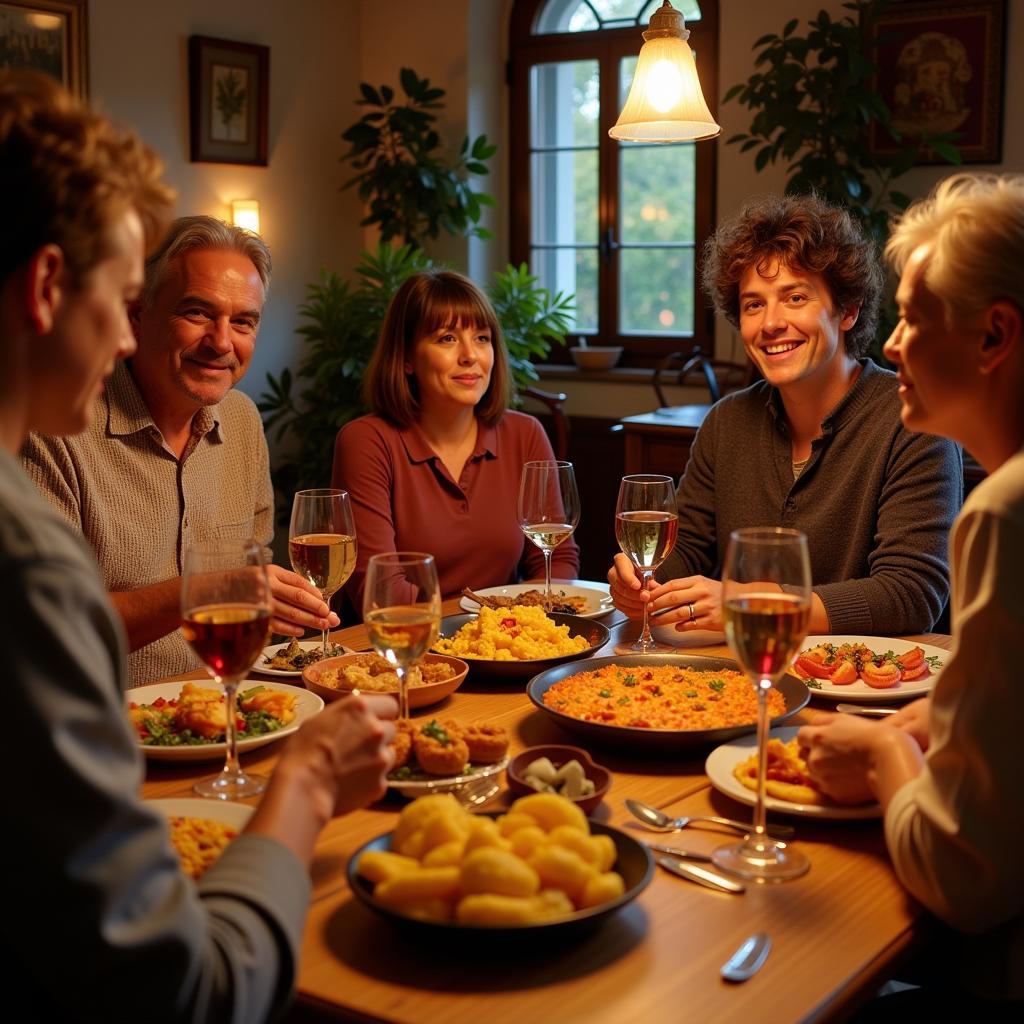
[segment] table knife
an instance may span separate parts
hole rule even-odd
[[[709,888],[733,894],[741,894],[745,892],[745,886],[725,876],[695,864],[689,864],[684,861],[674,857],[662,855],[655,858],[657,863],[670,872]]]
[[[711,855],[694,851],[690,851],[679,847],[657,843],[647,843],[646,845],[653,851],[689,860],[711,863]]]

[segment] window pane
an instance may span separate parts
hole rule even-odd
[[[620,146],[620,170],[621,192],[619,237],[624,244],[680,242],[693,243],[695,236],[694,214],[696,169],[694,143],[669,146]]]
[[[640,333],[676,337],[693,333],[694,258],[692,249],[641,248],[619,250],[621,270],[620,285],[620,330],[624,333]]]
[[[594,146],[598,145],[599,95],[598,61],[587,60],[536,65],[531,71],[531,123],[533,127],[532,148],[544,148],[574,146]]]
[[[578,151],[570,150],[551,153],[534,153],[531,158],[531,193],[533,197],[531,240],[533,244],[553,245],[596,244],[598,239],[597,199],[598,185],[598,155],[596,150]]]
[[[598,255],[596,249],[560,249],[531,250],[531,273],[537,277],[542,285],[550,290],[553,294],[560,291],[575,296],[575,322],[569,333],[596,333],[598,324],[597,313],[597,287]]]
[[[632,25],[648,26],[651,15],[662,6],[662,0],[591,0],[587,3],[582,0],[550,0],[543,8],[536,21],[535,34],[593,31],[600,28],[615,28]],[[675,0],[673,6],[682,13],[686,21],[700,20],[699,0]]]

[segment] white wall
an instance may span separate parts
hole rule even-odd
[[[178,190],[177,214],[203,213],[227,218],[231,198],[257,198],[261,203],[262,231],[274,255],[274,277],[253,363],[240,387],[255,398],[265,389],[265,374],[299,362],[300,350],[295,332],[307,282],[314,280],[321,266],[345,270],[354,264],[360,244],[358,234],[359,206],[352,192],[338,192],[345,175],[338,158],[345,148],[339,133],[353,121],[359,79],[359,2],[352,0],[176,0],[172,4],[128,0],[91,0],[89,6],[90,94],[94,102],[114,118],[132,125],[166,159],[168,179]],[[189,162],[187,39],[191,33],[270,46],[269,154],[267,167]]]

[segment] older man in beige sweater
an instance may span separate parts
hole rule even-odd
[[[59,438],[30,435],[21,452],[25,469],[45,495],[94,548],[105,584],[128,633],[131,686],[199,665],[179,630],[180,579],[185,548],[198,540],[254,537],[269,547],[273,532],[273,501],[267,448],[260,418],[251,399],[234,389],[251,363],[270,277],[270,252],[259,237],[209,217],[186,217],[176,221],[160,249],[146,263],[146,285],[130,316],[139,350],[119,366],[94,409],[90,428],[80,435]],[[338,624],[314,587],[295,573],[270,565],[275,631],[293,635]]]

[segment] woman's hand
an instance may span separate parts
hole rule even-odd
[[[928,750],[930,739],[929,735],[930,723],[930,697],[922,697],[899,709],[896,713],[888,717],[887,723],[900,729],[912,736],[923,752]]]
[[[877,799],[886,807],[893,794],[922,770],[923,756],[920,748],[910,734],[884,720],[877,722],[848,714],[823,714],[818,714],[814,724],[800,728],[797,738],[807,762],[809,773],[822,792],[839,804],[858,804]]]
[[[340,624],[340,620],[324,601],[319,591],[300,575],[271,563],[267,568],[272,600],[272,614],[271,629],[275,633],[291,636],[303,636],[307,629],[323,630],[336,628]]]

